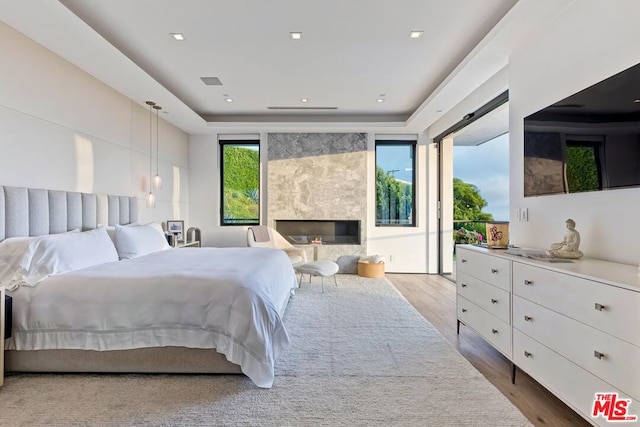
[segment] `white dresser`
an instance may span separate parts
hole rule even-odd
[[[457,302],[458,332],[461,322],[474,330],[489,342],[504,355],[511,360],[512,352],[511,313],[511,262],[507,259],[495,256],[489,253],[482,253],[459,246],[457,252],[456,274],[457,280]]]
[[[507,255],[502,251],[494,251],[472,246],[458,246],[457,266],[458,320],[476,331],[520,368],[529,374],[590,422],[597,425],[608,425],[602,416],[595,418],[591,416],[596,393],[618,393],[618,398],[633,399],[628,413],[640,416],[640,280],[637,267],[590,259],[577,260],[571,263],[551,263]],[[497,308],[505,295],[509,300],[505,308],[512,315],[505,322],[504,307]],[[501,337],[504,326],[510,326],[508,339]],[[508,277],[506,286],[503,271]]]

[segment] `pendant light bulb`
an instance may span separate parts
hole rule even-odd
[[[156,204],[156,200],[155,195],[151,192],[150,191],[147,195],[146,200],[146,206],[149,208],[155,208]]]
[[[162,177],[157,174],[156,174],[153,179],[153,181],[154,189],[157,191],[162,189]]]

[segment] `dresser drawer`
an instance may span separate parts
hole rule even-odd
[[[459,294],[457,297],[457,305],[458,319],[481,335],[485,339],[507,357],[511,360],[511,329],[510,325],[504,322],[468,300]]]
[[[585,418],[599,425],[610,425],[601,417],[595,419],[591,417],[591,411],[596,393],[611,392],[618,392],[621,398],[630,398],[609,384],[586,371],[518,330],[514,328],[513,335],[513,360],[515,364],[551,391]],[[635,405],[630,405],[633,410]]]
[[[570,360],[595,375],[620,389],[635,399],[640,401],[640,348],[603,332],[564,316],[517,296],[513,296],[514,327]]]
[[[457,260],[456,271],[464,273],[501,288],[508,291],[511,291],[510,279],[511,277],[509,260],[463,248],[460,248],[457,252]]]
[[[484,282],[478,279],[463,273],[457,273],[457,292],[468,300],[483,308],[508,324],[511,324],[510,315],[510,293],[502,289]]]
[[[513,262],[513,294],[534,302],[636,345],[640,347],[640,293],[597,282],[520,263]]]

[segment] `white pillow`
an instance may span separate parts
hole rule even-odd
[[[30,243],[20,269],[12,285],[13,289],[22,284],[33,286],[50,276],[89,267],[100,264],[118,261],[118,254],[104,227],[92,230],[79,233],[67,233],[38,237]]]
[[[134,258],[154,252],[170,248],[160,224],[156,223],[149,223],[149,224],[130,227],[117,225],[115,226],[116,234],[116,248],[120,259],[129,259]]]
[[[116,237],[115,226],[104,226],[106,229],[109,236],[114,244],[115,246],[116,241]],[[141,225],[137,222],[133,222],[135,223],[126,224],[125,226],[129,227],[132,226],[137,226]],[[99,224],[98,223],[98,228],[103,227],[103,225]]]
[[[36,240],[49,238],[50,234],[31,237],[16,237],[8,238],[0,242],[0,285],[8,287],[11,281],[24,263],[29,263],[31,254],[27,253],[30,243]],[[65,233],[78,233],[80,229],[75,229]],[[28,261],[24,258],[28,256]]]
[[[16,273],[20,268],[22,262],[30,243],[38,237],[14,237],[12,238],[8,238],[0,242],[0,285],[4,286],[8,286]]]

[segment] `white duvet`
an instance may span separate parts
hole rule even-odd
[[[121,350],[145,347],[178,346],[193,348],[214,348],[232,362],[240,365],[243,372],[259,387],[271,388],[274,378],[274,362],[289,341],[282,318],[291,290],[297,286],[294,271],[284,251],[259,248],[183,248],[157,252],[134,259],[104,264],[51,277],[32,287],[21,287],[12,294],[14,299],[13,336],[7,343],[8,349],[25,350],[58,349]]]

